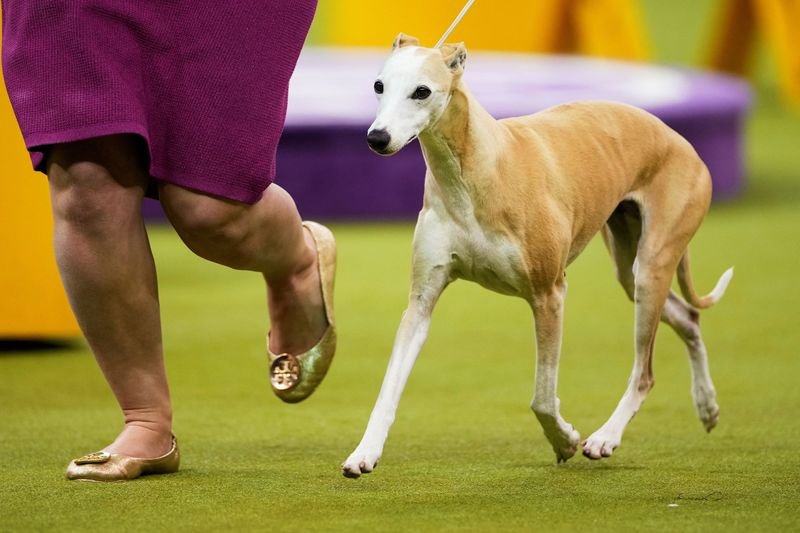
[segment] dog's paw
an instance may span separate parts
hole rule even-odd
[[[547,435],[550,442],[556,455],[557,463],[565,462],[576,454],[580,441],[580,434],[570,425],[566,431],[561,430],[552,435]]]
[[[352,478],[358,478],[362,474],[367,474],[372,472],[377,465],[380,458],[380,452],[370,452],[357,449],[348,458],[342,465],[342,472],[345,477]]]
[[[720,409],[716,400],[716,393],[711,383],[706,384],[700,383],[695,383],[692,393],[697,413],[700,420],[707,432],[710,432],[717,424],[719,420]]]
[[[607,433],[600,430],[593,434],[583,442],[583,455],[589,459],[596,460],[603,458],[610,457],[615,449],[619,446],[621,440],[618,436]]]
[[[720,409],[716,401],[712,399],[712,400],[702,403],[698,402],[696,405],[697,412],[701,422],[708,433],[715,428],[719,421]]]

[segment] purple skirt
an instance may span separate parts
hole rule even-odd
[[[8,93],[35,168],[42,171],[47,146],[112,134],[137,134],[147,142],[150,156],[149,171],[153,178],[209,194],[248,203],[257,202],[274,178],[276,149],[284,125],[289,81],[315,12],[317,0],[239,0],[232,2],[213,0],[3,0],[2,65]]]

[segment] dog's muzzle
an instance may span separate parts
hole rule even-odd
[[[386,130],[378,129],[369,130],[367,137],[367,142],[371,149],[379,153],[383,153],[391,141],[391,136]]]

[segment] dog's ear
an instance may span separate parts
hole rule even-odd
[[[453,44],[445,44],[441,46],[440,50],[446,65],[453,73],[458,74],[462,73],[463,71],[467,56],[466,48],[463,42],[459,43]]]
[[[401,32],[396,38],[393,43],[393,50],[407,46],[419,46],[420,42],[417,38],[407,35]]]

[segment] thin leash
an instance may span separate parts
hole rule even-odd
[[[443,45],[445,41],[460,22],[472,6],[476,0],[468,0],[465,5],[450,26],[442,36],[434,48],[439,48]]]

